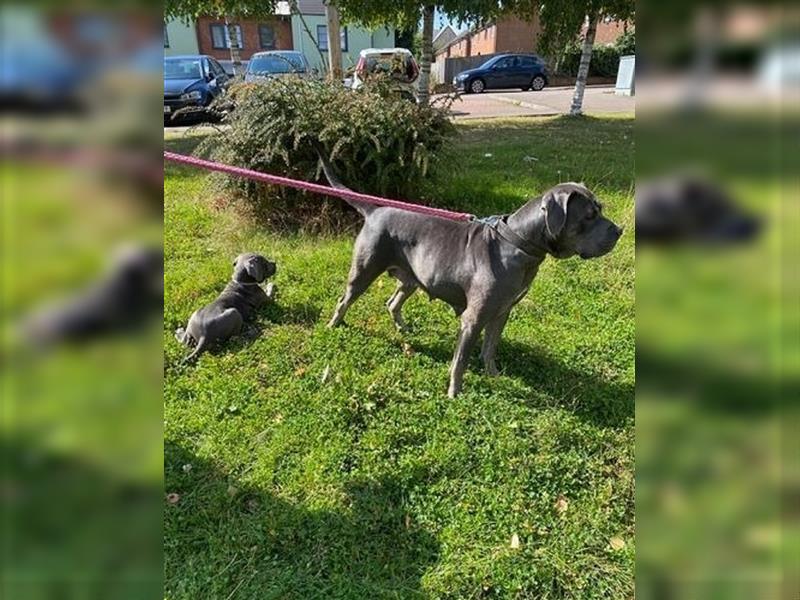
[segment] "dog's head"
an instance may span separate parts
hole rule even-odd
[[[275,274],[276,270],[276,264],[270,261],[261,255],[254,253],[242,253],[233,262],[234,269],[233,280],[245,283],[262,282],[267,278]]]
[[[557,258],[566,258],[577,255],[584,259],[593,258],[605,255],[613,249],[624,230],[602,214],[603,206],[584,185],[576,183],[565,183],[556,186],[548,191],[543,197],[540,205],[544,220],[544,233],[547,240],[550,254]]]

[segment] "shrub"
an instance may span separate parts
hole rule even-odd
[[[320,179],[317,148],[328,156],[341,180],[355,190],[397,198],[414,198],[419,192],[424,179],[438,169],[455,129],[448,117],[448,106],[440,105],[422,108],[392,92],[388,83],[381,80],[355,92],[338,84],[296,78],[288,78],[257,84],[241,84],[232,89],[226,101],[236,106],[225,118],[230,127],[204,140],[197,153],[228,164],[309,181]],[[246,180],[221,176],[217,180],[225,189],[243,199],[265,220],[276,227],[327,230],[338,228],[348,220],[344,202],[337,200],[328,203],[319,197],[283,188],[276,188]]]
[[[613,78],[617,75],[620,56],[635,54],[635,29],[630,29],[619,37],[613,45],[594,45],[589,71],[589,76]],[[573,77],[577,76],[582,48],[580,43],[576,41],[566,49],[559,66],[559,74]]]

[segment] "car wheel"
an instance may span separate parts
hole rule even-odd
[[[546,86],[546,82],[545,78],[540,75],[538,75],[533,78],[531,85],[532,89],[536,91],[541,91]]]
[[[485,84],[482,79],[475,79],[470,82],[469,89],[472,93],[481,94],[485,89]]]

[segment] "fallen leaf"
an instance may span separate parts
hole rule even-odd
[[[488,158],[493,156],[492,153],[486,153],[485,152],[484,157]]]
[[[618,537],[614,537],[609,540],[610,547],[614,550],[619,550],[623,549],[626,545],[625,541]]]
[[[410,515],[406,514],[405,517],[405,527],[406,529],[410,529],[411,522],[411,518]]]
[[[231,485],[227,488],[227,493],[229,497],[233,497],[237,495],[239,490],[235,486]]]
[[[182,467],[183,472],[186,473],[190,472],[192,469],[192,465],[187,463],[188,464],[184,464]]]
[[[562,495],[560,495],[557,500],[555,504],[555,509],[559,514],[563,514],[568,508],[569,504],[566,498]]]
[[[321,378],[321,383],[325,383],[329,380],[331,370],[329,365],[327,365],[323,371]]]
[[[518,549],[520,546],[520,540],[518,534],[514,533],[511,538],[510,547],[513,549]]]
[[[171,504],[177,504],[180,500],[180,495],[176,493],[168,493],[166,496],[166,500]]]
[[[295,377],[299,377],[306,373],[306,367],[302,366],[298,368],[297,368],[294,373]]]

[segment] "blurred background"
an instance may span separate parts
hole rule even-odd
[[[798,433],[798,230],[799,221],[798,108],[800,77],[800,14],[796,5],[777,3],[690,2],[660,3],[646,0],[637,5],[637,187],[636,200],[637,234],[637,443],[637,593],[640,598],[800,598],[800,483]]]
[[[2,505],[1,598],[155,598],[161,596],[162,424],[161,410],[162,202],[162,140],[160,98],[162,19],[159,6],[154,10],[51,6],[46,10],[22,3],[0,7],[0,120],[2,191],[2,410],[0,418],[0,501]]]

